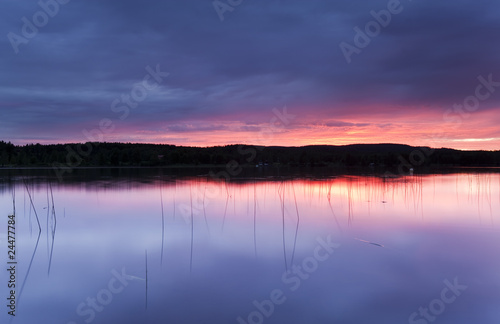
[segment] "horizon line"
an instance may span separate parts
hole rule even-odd
[[[226,144],[198,146],[196,145],[183,145],[163,143],[144,142],[111,142],[105,141],[101,142],[97,141],[75,142],[50,143],[48,144],[34,143],[18,144],[14,144],[10,141],[0,140],[5,143],[9,143],[17,147],[22,147],[30,145],[40,145],[44,146],[57,145],[78,145],[90,143],[109,144],[145,145],[166,145],[178,147],[207,148],[234,146],[241,146],[264,147],[300,148],[317,146],[338,147],[344,147],[360,145],[370,145],[374,146],[381,145],[394,145],[405,146],[415,148],[428,148],[437,150],[440,149],[444,149],[467,152],[498,152],[500,149],[495,150],[479,149],[459,149],[448,147],[434,147],[422,145],[423,146],[417,146],[406,144],[385,142],[379,143],[357,143],[336,145],[334,144],[312,144],[296,146],[282,145],[260,145],[254,144],[232,143]]]

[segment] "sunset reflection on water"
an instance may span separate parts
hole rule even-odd
[[[5,214],[12,212],[12,193],[15,186],[20,279],[25,279],[25,288],[20,297],[18,315],[12,323],[56,322],[61,323],[86,323],[92,311],[86,301],[105,289],[113,270],[120,272],[122,268],[133,278],[122,292],[92,318],[95,323],[125,322],[136,323],[148,318],[151,323],[177,322],[236,323],[256,311],[254,301],[267,300],[274,289],[281,290],[286,301],[276,306],[266,323],[304,323],[304,319],[319,322],[407,322],[411,314],[424,304],[429,304],[443,288],[443,281],[457,278],[469,288],[439,317],[440,323],[466,323],[472,320],[486,323],[500,314],[490,303],[500,300],[500,259],[496,252],[500,246],[500,176],[496,173],[451,173],[407,176],[398,178],[371,175],[338,175],[330,177],[282,177],[234,179],[230,182],[216,182],[205,176],[178,177],[159,174],[142,178],[100,177],[87,180],[58,183],[43,177],[12,180],[5,178],[1,187],[0,206]],[[320,240],[332,240],[338,247],[325,262],[311,263]],[[306,264],[313,269],[296,290],[291,290],[296,267]],[[30,205],[26,185],[30,191],[42,228],[39,243],[35,251],[37,228],[34,209]],[[148,308],[145,310],[145,251],[148,255]],[[54,199],[55,218],[46,211],[53,205],[47,198],[51,186]],[[27,271],[32,256],[32,268]]]

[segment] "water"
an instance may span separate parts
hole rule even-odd
[[[292,173],[282,177],[259,174],[226,182],[211,181],[204,170],[121,169],[97,170],[79,170],[59,183],[50,171],[2,170],[0,174],[1,250],[3,266],[7,268],[7,216],[13,212],[13,196],[15,191],[16,223],[16,284],[17,306],[15,319],[7,316],[8,308],[3,306],[1,323],[160,323],[496,323],[500,320],[500,234],[500,175],[492,171],[419,175],[387,179],[378,175]],[[8,271],[2,271],[0,284],[3,300],[8,297]]]

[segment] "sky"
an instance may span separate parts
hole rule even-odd
[[[107,0],[6,0],[1,3],[0,21],[0,139],[20,145],[31,143],[43,144],[93,141],[155,143],[196,146],[237,144],[298,146],[314,144],[393,143],[462,149],[499,150],[500,145],[500,3],[496,0],[463,1],[395,0],[220,0],[111,1]]]

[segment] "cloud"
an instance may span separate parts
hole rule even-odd
[[[356,25],[361,28],[374,19],[370,13],[387,7],[387,1],[282,1],[245,1],[231,12],[225,12],[225,20],[221,22],[210,1],[108,1],[88,0],[83,2],[73,1],[59,7],[59,12],[28,43],[19,45],[19,54],[15,53],[7,37],[0,38],[0,50],[4,53],[0,62],[0,138],[24,144],[26,138],[52,138],[56,141],[81,138],[81,129],[95,126],[102,118],[112,119],[118,125],[114,136],[119,140],[130,129],[157,130],[161,124],[171,125],[170,132],[196,133],[203,129],[192,122],[202,120],[219,128],[208,129],[215,134],[234,124],[261,125],[273,117],[272,108],[286,106],[304,125],[323,119],[328,127],[367,127],[384,117],[387,125],[395,118],[399,121],[420,116],[431,123],[446,110],[473,94],[478,82],[477,77],[492,74],[494,80],[500,80],[498,30],[500,26],[500,3],[494,0],[442,2],[401,0],[402,12],[391,17],[391,22],[348,64],[339,46],[341,42],[353,43]],[[128,93],[144,77],[145,67],[158,65],[170,73],[163,83],[123,121],[109,108],[114,99]],[[0,31],[4,36],[11,32],[22,35],[23,17],[30,19],[40,8],[36,1],[7,1],[0,16]],[[482,102],[479,110],[497,112],[500,102],[499,88],[487,101]]]
[[[325,126],[330,127],[361,127],[368,126],[371,124],[367,123],[355,123],[340,121],[332,121],[325,123]]]
[[[170,125],[165,128],[169,132],[179,133],[188,132],[199,132],[212,131],[227,130],[227,126],[221,125],[202,125],[182,124],[179,124],[175,125]]]

